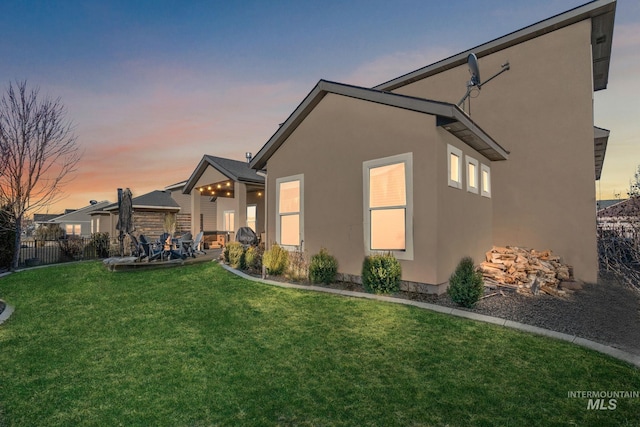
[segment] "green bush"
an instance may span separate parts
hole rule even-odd
[[[264,246],[262,243],[258,246],[251,246],[246,250],[245,255],[245,260],[246,268],[255,272],[260,272],[262,268],[262,259],[264,251]]]
[[[65,231],[61,228],[59,224],[41,224],[36,230],[35,235],[35,239],[39,241],[50,240],[57,240],[65,236]]]
[[[228,261],[230,266],[234,268],[245,269],[245,252],[244,248],[242,244],[238,242],[232,242],[227,245],[226,249],[228,252]]]
[[[449,283],[448,293],[452,300],[463,307],[471,308],[476,304],[484,292],[483,277],[481,273],[475,269],[473,260],[469,257],[465,257],[459,263],[454,273],[450,276]]]
[[[309,278],[314,283],[320,283],[329,284],[335,281],[335,279],[338,269],[338,263],[335,257],[334,257],[328,253],[327,249],[322,248],[319,253],[312,256],[309,268]]]
[[[362,274],[362,282],[366,291],[378,294],[390,294],[398,291],[402,273],[400,264],[393,254],[388,253],[386,254],[377,254],[366,257],[363,263]]]
[[[58,244],[60,249],[60,261],[71,261],[81,259],[84,253],[84,245],[83,240],[80,236],[70,235],[63,239],[58,240]]]
[[[286,269],[288,265],[289,256],[287,251],[275,243],[269,250],[265,251],[263,257],[262,261],[267,270],[268,274],[275,275],[281,275]]]

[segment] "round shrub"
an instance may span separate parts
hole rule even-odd
[[[483,278],[482,274],[475,269],[473,260],[469,257],[466,257],[461,260],[453,274],[450,277],[449,282],[448,293],[452,300],[463,307],[471,308],[478,302],[484,291]]]
[[[319,253],[312,256],[309,268],[309,278],[314,283],[320,283],[329,284],[334,281],[338,270],[338,263],[335,257],[329,254],[325,248],[322,248]]]
[[[226,247],[228,255],[228,261],[230,266],[234,268],[245,269],[245,252],[244,248],[242,244],[238,242],[231,242]]]
[[[388,253],[386,254],[377,254],[366,257],[363,263],[362,274],[362,282],[366,291],[378,294],[390,294],[398,291],[402,273],[400,264],[393,254]]]
[[[280,275],[284,272],[288,265],[288,258],[289,260],[288,252],[276,243],[268,250],[266,252],[265,250],[262,261],[267,270],[268,274],[276,275]]]

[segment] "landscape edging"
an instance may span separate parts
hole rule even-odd
[[[223,263],[219,263],[224,269],[238,276],[252,281],[285,288],[302,289],[353,297],[362,298],[414,306],[432,311],[483,322],[490,323],[534,334],[565,341],[599,352],[634,365],[636,368],[640,368],[640,356],[590,340],[576,336],[500,318],[432,304],[372,294],[307,285],[301,285],[258,278],[252,276],[237,270]]]

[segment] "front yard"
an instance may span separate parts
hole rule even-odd
[[[0,426],[67,425],[182,425],[413,426],[440,425],[636,425],[640,416],[640,398],[620,398],[613,410],[587,410],[588,398],[567,397],[573,391],[640,391],[640,370],[621,362],[571,344],[400,305],[271,287],[237,278],[212,262],[165,270],[110,273],[98,261],[21,272],[0,279],[0,297],[16,308],[11,318],[0,326]]]

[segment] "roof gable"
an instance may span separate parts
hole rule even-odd
[[[185,194],[189,194],[195,186],[197,182],[209,166],[217,170],[231,180],[241,182],[247,183],[264,184],[264,177],[257,174],[256,170],[250,168],[246,161],[240,161],[208,155],[204,155],[200,162],[190,177],[186,182],[182,191]]]
[[[64,222],[68,220],[74,220],[79,218],[85,215],[90,215],[90,213],[94,211],[99,211],[107,206],[112,202],[108,201],[101,201],[70,212],[56,217],[49,222]]]
[[[151,209],[177,211],[180,210],[180,206],[171,196],[170,191],[154,190],[154,191],[132,198],[132,204],[134,209]],[[105,211],[114,211],[118,209],[118,203],[114,203],[102,209]]]
[[[268,160],[328,93],[341,95],[364,101],[377,103],[394,107],[437,116],[437,124],[491,160],[506,160],[509,153],[496,142],[476,124],[458,107],[453,104],[398,94],[367,88],[320,80],[314,88],[261,149],[250,163],[251,168],[260,169],[265,167]]]
[[[592,23],[591,38],[593,65],[593,87],[595,91],[607,88],[616,4],[616,0],[596,0],[539,22],[465,51],[430,65],[424,67],[376,86],[376,89],[390,91],[447,70],[466,64],[468,55],[473,52],[480,58],[551,32],[590,18]]]

